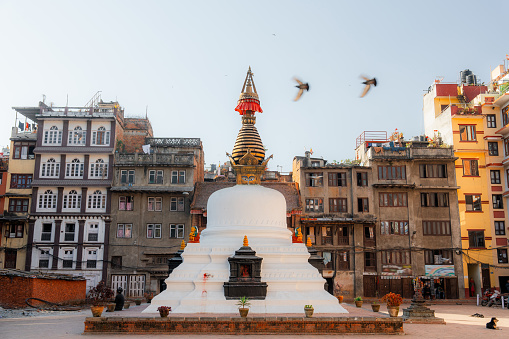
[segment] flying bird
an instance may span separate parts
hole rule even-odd
[[[363,92],[360,97],[362,98],[363,97],[367,94],[371,87],[371,85],[377,86],[377,82],[376,78],[369,79],[368,77],[364,76],[361,75],[361,79],[362,77],[365,81],[361,83],[366,85]]]
[[[295,87],[299,88],[299,91],[295,99],[293,100],[295,101],[299,100],[299,99],[303,93],[304,90],[309,91],[309,87],[310,87],[308,83],[304,83],[299,80],[300,79],[294,78],[294,80],[299,84],[296,86]]]

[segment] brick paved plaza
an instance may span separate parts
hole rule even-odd
[[[459,338],[464,337],[473,338],[488,334],[492,338],[507,338],[509,334],[509,309],[489,308],[472,305],[432,305],[432,309],[436,310],[436,315],[445,319],[447,325],[404,324],[404,332],[410,338]],[[73,313],[60,314],[40,316],[0,319],[0,331],[2,339],[21,338],[82,338],[85,318],[91,316],[90,310],[86,309],[79,312]],[[361,309],[357,309],[352,304],[344,303],[344,307],[351,313],[345,315],[351,317],[370,317],[374,316],[369,303],[365,304]],[[106,316],[138,317],[147,304],[142,304],[123,311],[110,313],[102,313]],[[503,330],[495,331],[486,329],[485,325],[493,315],[499,319],[499,327]],[[231,338],[231,335],[207,335],[207,338]],[[171,335],[175,338],[201,337],[199,335]],[[152,338],[159,338],[163,335],[141,335],[133,337]],[[485,319],[470,317],[475,313],[480,313],[484,315]],[[271,338],[275,335],[253,335],[249,337]],[[387,316],[384,304],[378,316]],[[356,335],[355,338],[373,338],[373,335]],[[308,335],[307,338],[323,338],[325,335]],[[95,338],[106,338],[112,335],[91,335]],[[404,309],[409,305],[403,305]],[[119,337],[124,335],[113,335]],[[129,335],[130,339],[134,335]]]

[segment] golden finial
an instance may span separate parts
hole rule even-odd
[[[184,250],[186,245],[184,240],[182,240],[180,250],[184,251],[182,250]]]
[[[312,244],[311,239],[309,236],[307,239],[307,245],[306,243],[307,247],[312,247]]]
[[[248,247],[249,246],[248,241],[248,239],[246,235],[245,234],[243,241],[243,245],[244,247]]]

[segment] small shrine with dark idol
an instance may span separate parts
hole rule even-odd
[[[264,300],[267,293],[267,282],[261,282],[261,268],[262,258],[256,256],[256,252],[249,247],[247,236],[244,236],[243,245],[240,249],[236,251],[234,256],[228,258],[230,269],[229,281],[224,283],[224,292],[226,299],[237,299],[244,296],[256,300]]]

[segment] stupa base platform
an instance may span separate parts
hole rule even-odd
[[[299,316],[293,317],[282,316],[266,317],[249,316],[246,318],[225,316],[221,317],[180,317],[171,315],[167,318],[155,317],[108,317],[86,318],[85,323],[85,334],[213,334],[229,334],[233,335],[246,334],[362,334],[392,334],[396,335],[403,334],[403,321],[402,317],[388,318],[364,317],[314,317],[308,318]]]

